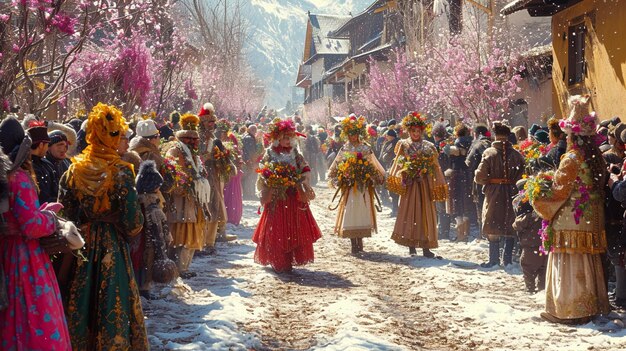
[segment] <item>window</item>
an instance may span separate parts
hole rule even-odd
[[[569,27],[568,36],[569,40],[568,53],[568,85],[575,85],[584,81],[586,67],[585,56],[585,41],[586,27],[583,23]]]

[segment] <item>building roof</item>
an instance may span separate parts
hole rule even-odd
[[[551,16],[583,0],[553,0],[549,1],[541,0],[515,0],[504,6],[500,12],[504,15],[509,15],[521,10],[527,10],[530,15],[534,17],[545,16]]]
[[[389,0],[376,0],[367,8],[357,15],[353,17],[347,21],[341,26],[336,28],[333,33],[336,37],[342,37],[347,35],[346,30],[352,22],[360,20],[360,18],[366,15],[373,13],[377,13],[388,8],[389,6]]]
[[[332,32],[342,26],[352,18],[352,16],[321,15],[309,14],[309,18],[312,28],[312,40],[316,54],[322,54],[320,55],[331,54],[346,55],[349,53],[350,45],[349,39],[345,38],[336,38],[332,37]]]

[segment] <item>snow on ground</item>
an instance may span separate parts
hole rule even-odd
[[[545,299],[542,293],[531,295],[525,292],[519,264],[505,270],[497,267],[489,269],[478,268],[476,264],[486,260],[487,242],[474,240],[469,243],[458,243],[442,240],[436,252],[445,259],[439,260],[408,256],[408,248],[397,246],[390,238],[394,222],[386,208],[379,216],[379,233],[363,241],[366,253],[359,257],[349,255],[349,241],[331,235],[336,213],[327,209],[333,192],[321,185],[316,188],[318,198],[311,207],[324,235],[315,245],[316,263],[296,268],[292,274],[277,275],[270,269],[254,264],[253,259],[255,245],[250,239],[258,218],[258,202],[246,202],[243,222],[239,227],[229,226],[226,232],[238,235],[237,242],[218,244],[217,255],[194,258],[191,270],[199,273],[197,277],[157,288],[164,299],[144,302],[147,327],[152,347],[157,350],[492,350],[626,350],[626,332],[611,321],[624,315],[617,314],[577,327],[550,324],[539,319]]]

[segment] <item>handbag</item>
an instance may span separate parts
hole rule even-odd
[[[405,195],[407,190],[407,188],[403,183],[401,177],[395,176],[388,176],[386,182],[386,187],[388,191],[395,193],[401,196]]]
[[[41,247],[50,255],[65,253],[69,253],[75,250],[81,249],[85,243],[78,229],[73,222],[59,218],[55,216],[57,224],[56,231],[51,235],[39,239]]]

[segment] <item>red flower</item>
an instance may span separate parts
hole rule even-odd
[[[269,178],[272,174],[272,172],[268,169],[264,169],[262,172],[262,176],[265,178]]]

